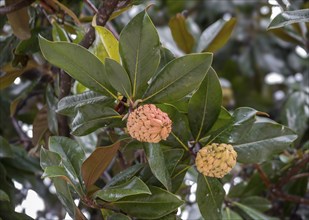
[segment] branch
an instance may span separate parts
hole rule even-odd
[[[282,177],[279,181],[277,185],[278,188],[280,188],[290,181],[291,177],[298,173],[300,169],[302,169],[309,161],[309,154],[304,154],[303,158],[288,171],[287,174]]]
[[[0,7],[0,15],[4,15],[18,10],[22,8],[26,7],[33,3],[36,0],[21,0],[19,1],[14,3],[6,6]]]
[[[271,185],[271,183],[264,171],[262,170],[259,164],[254,164],[254,166],[257,170],[258,174],[259,172],[260,177],[265,185],[266,186],[269,188]]]
[[[104,1],[102,5],[99,7],[97,15],[97,25],[104,26],[107,22],[109,18],[117,6],[118,0],[110,0],[108,1]],[[69,95],[71,87],[72,81],[71,77],[66,73],[62,70],[60,73],[60,92],[59,97],[60,99]],[[64,136],[69,136],[70,134],[70,130],[68,124],[68,118],[65,116],[59,115],[58,119],[59,121],[58,125],[59,129],[59,135]],[[80,45],[85,48],[89,48],[91,46],[95,39],[95,31],[94,29],[91,25],[89,29],[82,40],[79,44]],[[86,3],[90,3],[87,0]]]

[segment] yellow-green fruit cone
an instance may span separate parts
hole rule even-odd
[[[163,112],[153,104],[146,104],[139,107],[129,114],[127,125],[127,129],[130,135],[134,138],[142,142],[157,143],[162,140],[166,140],[170,133],[172,129],[172,122],[168,116],[167,113]]]
[[[196,163],[197,170],[201,173],[206,176],[218,178],[221,178],[231,171],[232,169],[236,164],[236,162],[237,154],[232,145],[223,143],[221,144],[213,143],[211,144],[206,146],[199,150],[197,154],[195,163]]]

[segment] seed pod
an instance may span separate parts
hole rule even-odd
[[[129,115],[127,123],[127,129],[130,135],[134,138],[142,142],[157,143],[162,140],[166,140],[170,133],[172,129],[172,122],[168,117],[167,113],[163,112],[153,104],[145,104],[147,105],[140,106],[132,112]]]
[[[195,164],[196,162],[197,169],[199,172],[206,176],[212,177],[221,178],[232,170],[232,169],[236,164],[236,162],[237,154],[232,145],[223,143],[221,144],[213,143],[209,145],[207,145],[201,149],[200,150],[197,154]]]

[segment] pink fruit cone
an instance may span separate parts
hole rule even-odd
[[[172,129],[172,122],[168,117],[167,113],[163,112],[153,104],[146,104],[139,107],[129,114],[127,124],[127,128],[130,135],[134,138],[142,142],[157,143],[162,140],[166,140],[170,133]]]

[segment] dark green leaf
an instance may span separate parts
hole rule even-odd
[[[132,91],[130,79],[127,72],[125,70],[119,63],[111,59],[105,59],[105,62],[106,74],[111,85],[119,92],[123,95],[127,97],[131,97],[132,95]]]
[[[76,115],[73,120],[72,125],[72,131],[71,133],[77,136],[83,136],[89,134],[94,131],[100,128],[106,127],[107,126],[111,126],[116,123],[120,124],[122,122],[121,119],[122,117],[112,108],[107,107],[98,110],[95,105],[87,105],[79,109]]]
[[[241,198],[240,203],[245,204],[250,207],[261,212],[264,212],[268,210],[272,207],[271,202],[265,198],[257,196],[253,196],[249,197]]]
[[[142,11],[130,21],[128,25],[122,30],[120,37],[119,43],[120,53],[124,68],[126,69],[129,74],[133,91],[132,92],[132,96],[136,99],[140,98],[147,87],[149,79],[151,78],[156,71],[160,61],[160,44],[158,34],[153,24],[148,15],[145,11]]]
[[[161,145],[160,144],[150,143],[145,143],[144,145],[144,149],[147,156],[148,162],[152,172],[157,179],[164,185],[166,189],[171,190],[171,181],[170,176],[165,163],[164,156],[164,155],[161,149]]]
[[[10,202],[10,199],[7,193],[4,191],[0,189],[0,201],[5,201]]]
[[[160,62],[159,66],[157,70],[157,72],[161,72],[159,71],[168,63],[174,59],[175,59],[175,57],[173,53],[171,51],[164,47],[160,47]],[[154,78],[156,75],[155,73]]]
[[[121,144],[121,140],[120,140],[115,143],[109,146],[96,148],[92,154],[86,159],[82,165],[82,176],[86,187],[88,190],[90,186],[95,183],[95,182],[101,175],[105,170],[116,154]]]
[[[188,53],[192,52],[193,46],[194,48],[195,40],[194,38],[187,28],[186,19],[181,13],[178,13],[178,14],[170,19],[169,24],[173,38],[179,48],[188,54]]]
[[[222,213],[222,220],[243,220],[243,218],[235,212],[233,211],[229,208],[225,208]]]
[[[173,149],[169,148],[171,149],[165,150],[163,152],[164,158],[165,160],[166,168],[168,171],[170,175],[172,175],[176,167],[182,158],[184,154],[184,150],[182,149]]]
[[[259,163],[267,160],[273,155],[282,151],[288,147],[297,137],[293,131],[288,128],[274,122],[275,121],[268,120],[265,122],[255,122],[253,126],[250,130],[245,133],[245,135],[235,142],[233,145],[238,155],[237,160],[242,163]]]
[[[160,218],[174,211],[183,204],[183,201],[179,199],[176,195],[170,193],[160,188],[152,186],[148,186],[152,194],[150,195],[145,194],[126,197],[113,203],[114,205],[118,207],[125,212],[139,219],[155,219]]]
[[[77,110],[81,107],[85,105],[89,105],[98,104],[98,106],[109,106],[109,104],[113,103],[115,99],[108,98],[110,97],[103,96],[97,93],[90,91],[88,91],[81,94],[70,96],[65,97],[58,102],[57,112],[66,115],[72,115],[77,112]]]
[[[300,9],[302,10],[289,11],[285,11],[277,15],[270,23],[268,27],[268,29],[270,29],[279,28],[290,24],[304,22],[309,22],[309,9]]]
[[[1,135],[0,138],[0,158],[5,158],[7,157],[12,158],[14,155],[10,145],[7,141],[8,140],[4,139]]]
[[[77,80],[84,85],[92,90],[117,99],[117,96],[108,81],[106,74],[104,65],[96,56],[91,53],[86,49],[76,44],[65,42],[52,42],[47,40],[42,37],[39,37],[39,41],[42,52],[44,56],[51,64],[55,65],[64,70],[72,77]]]
[[[134,195],[143,194],[152,194],[147,186],[142,180],[137,177],[133,177],[132,179],[125,183],[118,185],[110,187],[106,187],[103,189],[96,192],[95,197],[99,198],[105,201],[112,202],[116,201],[125,197]]]
[[[197,50],[199,52],[206,51],[210,52],[214,52],[222,47],[226,43],[230,36],[233,30],[236,23],[236,19],[235,18],[231,18],[231,19],[227,21],[223,19],[221,19],[216,22],[207,28],[202,34],[198,43]]]
[[[274,218],[266,215],[261,212],[251,208],[247,206],[237,202],[232,203],[235,205],[243,211],[249,216],[253,219],[266,220],[274,220],[279,218]]]
[[[197,141],[207,133],[216,121],[221,110],[222,98],[222,91],[220,83],[216,73],[211,67],[199,88],[193,95],[189,103],[188,110],[188,114],[189,122],[192,133]]]
[[[63,166],[77,190],[80,195],[83,195],[84,191],[84,188],[82,183],[83,181],[81,177],[81,166],[85,158],[85,154],[82,147],[75,141],[72,140],[68,138],[62,137],[58,137],[54,136],[56,137],[51,137],[49,140],[49,147],[50,151],[54,152],[60,155],[61,157],[61,166]]]
[[[183,181],[188,169],[190,168],[190,166],[186,164],[179,164],[176,166],[171,178],[172,184],[172,188],[171,192],[176,193],[183,182]]]
[[[224,200],[225,192],[222,185],[219,181],[218,179],[204,176],[201,174],[198,175],[197,185],[197,189],[196,193],[197,197],[197,201],[199,208],[200,211],[204,219],[211,219],[209,220],[217,219],[221,219],[222,217],[221,211],[222,205]]]
[[[116,185],[127,181],[137,174],[144,166],[143,164],[136,164],[132,166],[131,166],[125,170],[122,171],[116,175],[107,183],[105,187],[108,187]]]
[[[172,121],[173,122],[172,127],[172,134],[170,134],[168,138],[164,143],[167,143],[167,145],[174,146],[179,148],[183,148],[186,143],[191,139],[191,132],[189,128],[189,124],[187,115],[180,113],[174,106],[170,105],[162,104],[160,104],[156,106],[162,110],[162,111],[167,113],[169,117]]]
[[[182,98],[187,95],[195,89],[197,89],[207,72],[210,67],[212,60],[212,54],[208,53],[201,54],[192,54],[188,55],[175,59],[167,64],[153,80],[150,85],[143,97],[145,101],[152,102],[174,102]]]

